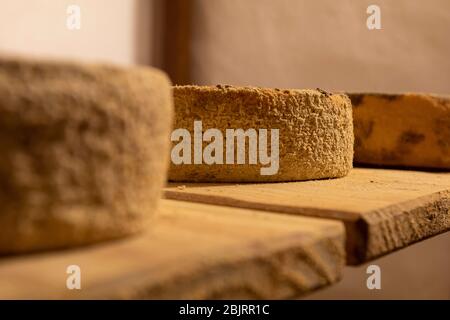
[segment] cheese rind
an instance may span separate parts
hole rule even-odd
[[[121,237],[142,230],[155,209],[162,185],[165,181],[169,147],[168,136],[170,132],[172,113],[172,100],[170,83],[166,75],[157,70],[146,68],[135,68],[125,69],[104,65],[88,65],[9,58],[0,58],[0,218],[0,255],[76,246]]]
[[[426,94],[413,93],[397,94],[348,94],[352,101],[355,133],[355,162],[363,164],[450,169],[450,97]]]
[[[347,96],[342,94],[330,94],[320,90],[285,90],[226,86],[219,85],[214,87],[202,86],[174,86],[175,128],[187,129],[192,137],[194,136],[194,121],[202,121],[202,131],[214,128],[219,130],[225,135],[226,129],[256,129],[279,130],[279,171],[272,175],[262,175],[260,169],[269,166],[261,163],[251,164],[247,161],[243,164],[216,164],[177,164],[171,163],[169,177],[170,181],[215,182],[250,182],[291,181],[341,177],[346,175],[352,167],[353,151],[353,129],[351,103]],[[246,145],[246,156],[248,157],[248,139]],[[179,141],[174,141],[172,147],[176,146]],[[193,138],[191,151],[195,148]],[[204,141],[203,147],[209,143]]]

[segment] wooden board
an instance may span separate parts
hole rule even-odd
[[[330,220],[276,215],[254,210],[220,207],[179,201],[163,200],[160,210],[152,229],[145,234],[126,240],[73,250],[13,257],[0,259],[0,298],[52,299],[57,298],[173,298],[197,299],[206,298],[287,298],[296,296],[338,281],[345,262],[344,229],[342,223]],[[67,290],[66,285],[66,268],[70,265],[78,265],[81,269],[81,290]]]
[[[257,209],[341,220],[345,223],[347,232],[347,259],[349,264],[358,264],[403,247],[415,242],[446,231],[450,229],[450,173],[436,173],[364,168],[355,168],[348,176],[340,179],[270,184],[189,184],[185,185],[171,184],[166,188],[165,195],[168,198],[230,206]]]

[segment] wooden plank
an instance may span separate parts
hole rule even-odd
[[[166,189],[165,194],[167,198],[237,207],[249,208],[341,220],[345,223],[347,231],[347,261],[350,265],[364,262],[431,236],[450,230],[450,173],[439,173],[393,170],[362,168],[355,168],[348,176],[340,179],[270,184],[189,184],[185,185],[171,184]]]
[[[345,260],[343,223],[330,220],[276,215],[260,211],[207,205],[179,201],[163,200],[152,229],[145,234],[126,240],[73,250],[14,257],[0,259],[0,298],[38,298],[45,299],[62,298],[66,299],[81,298],[180,298],[191,299],[214,298],[287,298],[296,296],[339,281]],[[67,290],[66,285],[66,267],[74,264],[81,267],[81,290]]]

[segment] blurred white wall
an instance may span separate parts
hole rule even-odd
[[[152,23],[152,0],[0,0],[0,53],[28,55],[50,57],[59,57],[92,61],[106,61],[124,64],[147,64],[152,63],[153,51],[151,47]],[[81,30],[71,30],[66,27],[67,7],[72,4],[81,7]]]

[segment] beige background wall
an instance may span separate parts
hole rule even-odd
[[[345,267],[342,281],[337,284],[314,293],[305,298],[310,299],[450,299],[450,278],[449,274],[450,266],[450,234],[448,233],[421,242],[358,267]],[[379,266],[381,270],[381,290],[368,290],[366,284],[368,276],[366,269],[371,263]]]
[[[15,53],[80,59],[90,61],[106,61],[124,64],[132,64],[137,63],[144,64],[153,63],[155,58],[151,42],[151,37],[154,31],[153,18],[153,0],[2,0],[0,4],[0,52],[13,54]],[[70,4],[79,5],[81,10],[81,29],[72,31],[66,28],[67,8]]]
[[[313,0],[194,0],[192,59],[192,74],[194,83],[213,84],[221,83],[278,87],[321,88],[332,90],[369,91],[427,91],[450,94],[450,43],[449,39],[450,21],[450,0]],[[368,30],[366,26],[367,6],[375,3],[381,7],[382,30]]]

